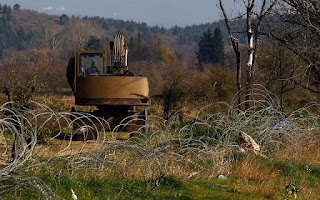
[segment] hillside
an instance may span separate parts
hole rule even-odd
[[[40,33],[44,28],[49,27],[58,30],[62,30],[63,26],[59,24],[60,16],[52,15],[45,14],[30,10],[13,10],[12,12],[13,14],[12,25],[17,29],[21,27],[27,32],[38,32]]]
[[[155,41],[159,41],[163,44],[167,45],[180,56],[181,54],[183,61],[194,60],[195,58],[195,51],[198,43],[203,33],[208,29],[214,30],[219,25],[222,29],[223,36],[226,43],[229,43],[228,35],[223,23],[219,22],[215,22],[197,25],[183,27],[175,26],[169,29],[163,28],[156,26],[153,27],[149,26],[145,23],[139,23],[131,21],[127,21],[111,19],[107,19],[102,17],[83,17],[82,21],[92,22],[95,29],[100,29],[99,33],[92,31],[93,32],[106,41],[110,39],[115,32],[120,31],[125,33],[129,42],[131,37],[137,37],[138,33],[141,33],[142,39],[147,43],[154,43]],[[26,33],[32,33],[38,39],[46,38],[49,30],[55,33],[61,32],[65,28],[66,24],[62,25],[60,23],[60,16],[54,15],[50,15],[30,10],[12,10],[12,19],[7,21],[14,29],[17,33],[19,29]],[[2,49],[6,49],[12,46],[19,46],[16,44],[11,44],[11,42],[5,42],[7,45],[2,45]],[[27,40],[18,34],[11,40]],[[0,30],[0,37],[3,35],[5,30]],[[75,16],[69,16],[68,19],[75,19]],[[241,38],[245,37],[240,37],[240,42],[245,42]],[[15,35],[14,33],[10,33],[7,35]],[[242,24],[242,21],[236,23]],[[4,41],[9,39],[3,38]]]

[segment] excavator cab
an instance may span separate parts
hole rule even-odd
[[[81,76],[96,76],[100,75],[104,73],[104,69],[105,57],[103,52],[99,53],[95,52],[95,53],[84,52],[79,55],[79,59],[78,64],[79,62],[79,68],[78,68],[80,77]]]
[[[128,70],[128,47],[123,34],[119,33],[114,36],[114,40],[110,42],[110,54],[108,55],[107,51],[89,50],[79,50],[76,55],[74,61],[74,81],[69,85],[72,87],[75,98],[75,104],[85,106],[97,106],[98,109],[89,114],[94,116],[101,117],[108,121],[112,120],[110,124],[110,131],[124,119],[131,119],[127,117],[135,114],[136,106],[150,106],[149,89],[149,84],[146,77],[136,76]],[[141,122],[125,127],[125,126],[117,130],[130,132],[140,128],[142,124]],[[79,124],[85,124],[83,123],[73,123],[79,125],[74,125],[73,129],[73,133],[76,137],[81,127]],[[96,138],[93,133],[91,137],[85,135],[85,138],[90,139]],[[84,138],[79,136],[80,140]],[[95,121],[90,119],[87,121]],[[133,122],[135,120],[129,120]]]

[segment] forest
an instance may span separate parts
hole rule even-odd
[[[208,23],[181,27],[176,25],[170,28],[151,26],[145,23],[93,16],[50,15],[21,8],[19,4],[12,6],[0,4],[0,135],[0,199],[73,199],[75,194],[81,199],[304,199],[318,199],[320,194],[318,190],[320,181],[320,131],[319,127],[320,117],[320,3],[316,0],[251,0],[239,1],[235,4],[245,7],[244,13],[230,13],[224,7],[225,0],[219,0],[217,4],[221,12],[221,20]],[[69,61],[79,50],[110,50],[109,42],[119,31],[125,35],[128,45],[129,70],[137,76],[148,77],[151,104],[147,109],[148,119],[144,119],[145,126],[132,138],[127,138],[128,134],[116,130],[98,131],[88,113],[95,111],[96,107],[75,105],[74,94],[68,83],[66,75]],[[97,139],[84,141],[73,141],[72,128],[77,118],[90,123],[91,129],[96,129]],[[105,128],[110,121],[96,117],[96,121]],[[136,112],[145,112],[139,106]]]

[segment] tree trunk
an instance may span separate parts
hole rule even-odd
[[[239,50],[239,41],[237,41],[236,50],[235,50],[237,66],[237,86],[238,102],[237,100],[238,104],[238,109],[241,110],[241,92],[242,88],[241,81],[241,70],[242,72],[241,64],[241,60],[240,58],[241,54]]]
[[[241,54],[239,50],[239,40],[234,37],[231,29],[230,22],[227,15],[225,10],[223,6],[222,0],[219,0],[220,8],[222,12],[224,17],[225,23],[227,27],[231,41],[235,55],[236,55],[237,74],[237,81],[238,99],[238,106],[239,112],[241,109],[241,92],[242,88],[241,81],[241,75],[242,71],[241,64]]]
[[[246,73],[247,77],[246,82],[246,92],[245,110],[249,109],[250,107],[251,96],[252,88],[253,67],[255,49],[254,51],[254,44],[253,39],[254,41],[252,27],[251,11],[252,13],[251,7],[247,7],[247,30],[248,42],[248,46],[249,60],[248,60]]]

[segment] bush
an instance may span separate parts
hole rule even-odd
[[[9,102],[16,103],[20,106],[28,108],[33,97],[34,96],[38,93],[44,88],[44,84],[42,84],[38,83],[37,78],[38,80],[38,70],[36,70],[28,77],[26,81],[22,81],[17,78],[17,74],[14,70],[10,72],[10,76],[7,84],[3,86],[3,91],[7,97]]]

